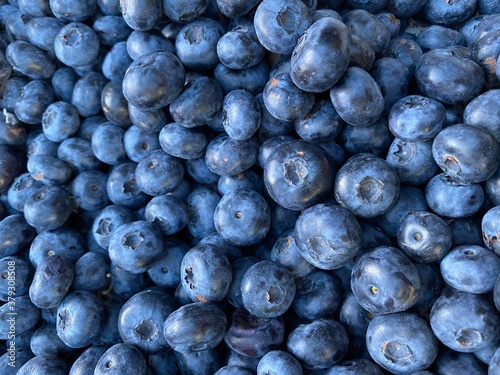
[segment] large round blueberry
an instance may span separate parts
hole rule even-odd
[[[153,52],[140,57],[131,64],[126,73],[123,80],[123,93],[128,102],[134,106],[144,109],[158,109],[167,105],[174,101],[181,92],[184,86],[185,76],[185,70],[179,59],[171,53],[167,52]]]
[[[200,244],[190,249],[184,256],[180,265],[181,275],[181,284],[187,294],[192,301],[198,301],[202,302],[213,301],[220,301],[224,299],[228,293],[232,278],[232,270],[231,265],[227,257],[221,249],[211,244]]]
[[[244,275],[241,284],[241,294],[243,305],[252,315],[263,318],[271,318],[283,315],[291,305],[295,296],[296,290],[296,285],[293,277],[286,267],[276,262],[264,260],[251,266]]]
[[[366,338],[368,350],[374,361],[386,369],[393,373],[412,373],[416,371],[427,369],[434,361],[438,353],[438,341],[434,335],[427,321],[412,313],[397,313],[378,316],[374,317],[369,325]]]
[[[170,314],[165,321],[163,333],[168,344],[177,352],[184,353],[206,351],[214,348],[223,340],[226,330],[227,320],[223,310],[213,303],[209,302],[196,302],[182,306]]]
[[[259,362],[257,368],[257,375],[278,375],[283,371],[290,375],[302,375],[303,371],[302,367],[296,358],[288,352],[280,350],[272,350],[262,357]]]
[[[147,369],[147,362],[140,350],[132,345],[124,343],[116,343],[107,350],[97,362],[94,373],[96,375],[111,375],[126,374],[128,373],[138,375],[146,375]]]
[[[258,149],[255,142],[252,139],[239,141],[231,138],[225,134],[221,134],[213,139],[208,145],[205,154],[206,166],[214,173],[220,176],[229,175],[236,175],[247,170],[254,165],[257,160]]]
[[[258,192],[248,189],[237,189],[224,195],[216,207],[214,214],[214,222],[216,230],[225,240],[234,245],[239,246],[246,246],[255,244],[264,238],[269,230],[271,222],[271,214],[269,206],[265,200]]]
[[[434,140],[432,149],[434,159],[441,169],[448,175],[454,179],[466,183],[478,183],[486,180],[494,174],[500,163],[500,147],[493,134],[486,130],[473,126],[460,124],[456,124],[446,128],[439,133]]]
[[[93,63],[96,59],[99,52],[100,42],[96,33],[92,28],[85,24],[80,22],[71,22],[63,27],[56,36],[54,43],[54,48],[57,58],[66,65],[73,67],[85,66]]]
[[[353,292],[360,305],[365,309],[375,314],[385,314],[404,311],[412,307],[417,301],[421,286],[420,276],[417,270],[411,261],[398,248],[383,246],[375,249],[361,256],[355,264],[352,270],[350,283]]]
[[[329,160],[327,153],[319,146],[311,142],[299,140],[279,145],[269,156],[264,164],[264,181],[268,192],[272,199],[285,208],[292,210],[301,210],[323,201],[331,192],[333,185],[333,179],[334,169]]]
[[[388,211],[396,202],[399,195],[400,187],[400,183],[399,178],[395,170],[384,160],[371,154],[366,153],[362,153],[354,156],[347,161],[340,169],[335,178],[335,198],[340,205],[350,210],[354,215],[366,218],[375,217]]]
[[[362,233],[361,228],[357,220],[349,211],[342,207],[336,205],[318,204],[303,211],[297,220],[295,226],[295,240],[299,251],[304,258],[316,267],[329,270],[341,267],[354,258],[360,249],[362,238]]]

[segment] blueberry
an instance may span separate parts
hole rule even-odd
[[[366,153],[362,153],[354,156],[347,161],[340,169],[335,178],[335,184],[334,191],[337,202],[342,206],[348,209],[355,215],[366,218],[375,217],[388,211],[396,202],[399,195],[400,187],[400,183],[399,178],[395,170],[386,162],[382,159],[371,154]]]
[[[60,30],[64,27],[65,23],[55,18],[46,16],[41,16],[32,19],[27,23],[26,28],[26,33],[30,42],[34,45],[44,50],[54,52],[54,43],[56,36]]]
[[[341,78],[330,90],[330,97],[334,107],[345,122],[354,126],[366,126],[371,124],[378,120],[382,113],[384,108],[384,99],[378,85],[372,77],[365,71],[358,67],[349,67]]]
[[[218,306],[213,303],[207,302],[195,302],[179,308],[170,314],[165,321],[163,333],[168,344],[177,352],[184,353],[206,351],[214,348],[223,340],[226,330],[227,321],[224,312]]]
[[[500,265],[500,260],[496,254],[480,246],[474,245],[462,245],[452,249],[440,262],[441,275],[448,285],[460,291],[477,294],[483,294],[492,291],[497,277],[497,270]]]
[[[283,318],[259,318],[254,316],[243,308],[238,308],[232,314],[227,331],[224,338],[225,343],[234,351],[240,354],[260,358],[270,351],[278,348],[283,342],[285,338],[285,324]]]
[[[126,73],[123,80],[123,94],[130,104],[139,108],[152,110],[161,108],[174,101],[181,92],[184,85],[185,74],[185,70],[181,62],[176,56],[169,52],[151,52],[138,58],[131,64]],[[170,71],[168,75],[163,74],[164,71]]]
[[[428,0],[423,8],[425,15],[430,22],[447,26],[451,26],[466,20],[473,15],[476,4],[476,0],[466,0],[451,4],[447,4],[436,0]]]
[[[271,251],[270,260],[277,262],[285,266],[292,274],[296,278],[303,277],[313,271],[315,267],[304,258],[301,254],[295,241],[294,229],[292,228],[281,234],[276,241]]]
[[[418,34],[417,38],[417,42],[421,47],[423,51],[448,47],[451,46],[462,46],[466,45],[466,41],[464,35],[460,32],[456,30],[438,25],[431,25]]]
[[[7,256],[14,255],[30,245],[32,240],[36,236],[36,232],[32,226],[27,221],[22,214],[14,214],[6,217],[0,221],[0,258],[3,258]]]
[[[54,46],[55,53],[58,59],[66,65],[72,67],[78,67],[88,65],[94,62],[98,55],[100,44],[99,38],[94,30],[82,22],[71,22],[62,28],[55,37]]]
[[[128,37],[126,41],[127,52],[132,60],[136,60],[143,55],[153,52],[167,52],[174,53],[175,48],[171,42],[161,33],[157,30],[154,29],[149,31],[144,31],[134,30]]]
[[[37,375],[41,375],[45,373],[49,373],[55,375],[60,375],[67,374],[68,370],[68,367],[64,359],[59,356],[39,355],[41,356],[36,356],[27,361],[18,371],[17,374],[22,375],[26,375],[30,374]]]
[[[360,248],[362,239],[361,234],[361,228],[355,217],[346,209],[336,205],[322,204],[318,204],[303,211],[297,220],[295,227],[295,240],[299,251],[304,258],[316,267],[328,270],[338,268],[344,265],[352,259],[358,252]]]
[[[165,124],[161,130],[158,137],[161,148],[168,154],[183,159],[196,159],[202,157],[208,144],[208,140],[204,131],[200,128],[187,128],[175,122]]]
[[[244,89],[255,95],[262,93],[269,77],[269,66],[266,60],[262,59],[259,63],[251,67],[244,69],[231,69],[220,63],[214,68],[214,79],[219,82],[225,94],[233,90],[240,89]]]
[[[251,266],[244,275],[241,284],[241,293],[243,305],[252,315],[263,318],[271,318],[283,315],[291,305],[295,296],[296,290],[296,284],[292,276],[285,266],[275,262],[264,260]]]
[[[103,89],[101,95],[101,103],[104,114],[109,121],[117,125],[124,127],[129,127],[132,123],[129,116],[128,109],[128,103],[123,95],[121,77],[122,79],[125,72],[124,71],[116,76],[110,76],[105,73],[103,74],[110,79],[115,79],[114,81],[110,81]],[[115,45],[115,50],[119,45]]]
[[[162,4],[161,0],[148,0],[141,4],[139,4],[131,0],[120,0],[119,6],[122,14],[125,21],[133,30],[146,31],[153,29],[159,23],[162,13]]]
[[[33,79],[47,79],[51,77],[55,70],[55,65],[53,60],[46,52],[35,45],[26,41],[18,40],[9,44],[5,53],[7,60],[14,69],[27,76]]]
[[[498,340],[500,329],[500,322],[497,310],[486,300],[484,296],[463,292],[456,291],[445,294],[438,298],[432,308],[430,315],[430,325],[435,335],[441,343],[458,352],[468,353],[485,348]]]
[[[237,189],[248,189],[256,191],[258,193],[262,193],[262,182],[259,175],[251,169],[233,176],[221,176],[217,182],[217,186],[218,192],[222,195],[229,193]]]
[[[4,340],[8,340],[9,333],[12,334],[10,330],[12,326],[9,321],[12,317],[11,312],[12,314],[11,306],[14,306],[14,310],[16,314],[14,319],[16,323],[14,329],[14,334],[18,336],[27,331],[35,327],[40,317],[40,309],[33,304],[29,296],[22,296],[14,297],[7,303],[3,304],[0,308],[0,317],[2,318],[0,326],[1,330],[0,339]]]
[[[330,194],[333,186],[333,180],[334,168],[331,164],[327,154],[321,147],[314,143],[300,140],[285,142],[271,152],[264,165],[264,182],[267,190],[272,199],[285,208],[298,211],[312,206],[321,202]]]
[[[439,216],[429,212],[421,211],[415,211],[409,213],[402,221],[397,233],[398,243],[402,251],[414,261],[425,263],[435,262],[441,260],[448,252],[451,248],[452,244],[452,233],[450,228],[446,222]]]
[[[393,247],[381,246],[363,255],[358,259],[353,268],[350,281],[352,290],[359,304],[365,309],[374,314],[385,314],[399,312],[407,310],[415,304],[419,295],[421,286],[420,278],[417,270],[408,257],[399,249]]]
[[[237,140],[230,138],[228,135],[222,134],[213,139],[208,145],[205,154],[206,165],[210,171],[220,176],[227,175],[237,175],[237,174],[245,171],[254,165],[257,160],[258,149],[253,139],[247,140]]]
[[[69,374],[72,375],[82,375],[87,374],[93,372],[97,363],[102,356],[109,347],[102,345],[96,345],[90,347],[83,351],[80,355],[74,362],[70,369]]]
[[[214,214],[214,222],[217,232],[227,241],[231,244],[238,246],[247,246],[255,244],[264,238],[269,231],[271,220],[271,215],[269,206],[265,200],[260,194],[253,190],[247,189],[237,189],[224,195],[216,207]]]
[[[408,373],[426,369],[433,363],[437,356],[438,352],[438,341],[434,335],[427,321],[412,313],[398,313],[394,314],[375,316],[371,321],[368,328],[366,337],[368,350],[374,361],[384,368],[394,373],[399,373],[403,372]]]
[[[174,351],[177,365],[181,373],[190,374],[210,375],[215,373],[219,368],[223,366],[223,361],[221,353],[218,348],[204,350],[191,352],[180,352]]]
[[[28,171],[34,179],[48,185],[65,185],[70,181],[72,173],[72,169],[66,162],[48,155],[34,155],[28,158],[27,167]]]
[[[463,112],[463,120],[464,124],[478,127],[487,130],[494,135],[498,142],[500,139],[500,133],[496,126],[496,119],[499,118],[500,114],[497,107],[493,104],[500,96],[500,90],[490,90],[478,96],[468,103]]]
[[[109,255],[112,262],[116,265],[126,270],[135,274],[142,273],[152,266],[164,253],[163,239],[159,230],[152,224],[146,221],[136,221],[123,224],[111,233],[109,248]]]
[[[300,89],[310,92],[322,92],[327,90],[337,83],[347,68],[350,61],[351,49],[351,35],[346,26],[342,21],[330,17],[326,17],[317,21],[307,29],[303,36],[300,38],[292,53],[291,60],[290,75],[292,80]]]
[[[188,218],[187,227],[192,235],[197,238],[201,238],[217,230],[214,223],[214,212],[221,198],[216,192],[204,187],[200,187],[193,190],[187,197],[186,202],[188,213]]]
[[[106,350],[96,364],[94,373],[97,375],[102,375],[106,374],[111,375],[115,375],[127,373],[133,373],[139,375],[146,375],[147,371],[147,363],[145,358],[139,349],[132,345],[124,343],[117,343]]]
[[[71,355],[75,350],[63,343],[61,339],[57,335],[55,323],[50,325],[45,325],[37,329],[33,334],[30,341],[30,346],[31,350],[35,356],[58,356],[56,355],[64,356]]]
[[[33,267],[25,260],[16,256],[5,256],[0,259],[0,300],[6,302],[9,300],[9,294],[12,298],[12,288],[10,288],[11,293],[9,293],[9,287],[15,286],[15,295],[20,296],[28,294],[30,285],[32,281],[34,273]]]
[[[75,106],[81,116],[87,117],[99,114],[102,110],[101,98],[102,92],[108,81],[102,74],[95,72],[91,72],[82,77],[76,82],[71,99],[71,104]]]
[[[347,292],[344,296],[339,309],[339,320],[350,335],[365,339],[369,323],[373,316],[374,315],[361,307],[355,296],[352,292]]]
[[[180,268],[182,260],[185,255],[189,250],[189,246],[181,241],[173,238],[164,241],[167,251],[152,267],[148,269],[147,273],[151,280],[157,285],[166,288],[174,288],[180,284],[181,280],[181,270]]]
[[[306,369],[326,369],[333,366],[341,360],[347,353],[349,341],[347,333],[341,324],[335,320],[327,319],[321,319],[307,323],[301,324],[290,333],[286,343],[288,352],[297,358],[302,366]]]
[[[97,6],[97,0],[87,0],[77,3],[75,3],[70,0],[50,0],[50,9],[56,18],[60,19],[65,22],[83,21],[93,15],[96,10]]]
[[[261,358],[257,367],[257,375],[276,375],[281,373],[282,371],[286,371],[287,374],[294,375],[302,375],[303,371],[302,367],[298,361],[294,356],[287,352],[280,350],[272,350],[265,355]]]
[[[140,190],[135,177],[135,171],[137,167],[137,163],[126,162],[116,166],[116,167],[112,169],[108,175],[107,192],[109,198],[113,204],[120,205],[130,208],[137,208],[142,207],[147,200],[147,196]]]
[[[325,100],[321,101],[316,101],[311,111],[304,118],[297,120],[294,124],[295,130],[300,137],[306,141],[321,142],[329,141],[338,135],[344,125],[343,121],[333,106],[330,101]]]
[[[148,195],[157,196],[168,193],[176,188],[180,183],[184,175],[184,168],[182,163],[179,159],[168,154],[161,150],[155,150],[143,158],[137,165],[135,172],[135,178],[138,186],[141,191]]]
[[[227,257],[221,249],[211,244],[200,244],[190,249],[184,256],[180,265],[181,283],[191,300],[203,302],[212,301],[214,302],[223,300],[228,293],[232,278],[232,270],[231,265]]]
[[[386,154],[390,145],[393,140],[393,136],[389,129],[387,117],[381,116],[378,120],[371,124],[366,126],[355,126],[348,124],[345,125],[337,138],[339,144],[347,154],[352,155],[360,153],[369,153],[381,157]],[[342,158],[340,165],[342,165],[343,160]]]
[[[123,142],[126,153],[129,159],[137,163],[150,153],[155,150],[160,149],[160,144],[159,140],[158,133],[148,133],[144,132],[138,127],[134,126],[130,126],[126,131],[124,135]]]
[[[37,307],[46,309],[58,306],[69,290],[73,282],[74,274],[74,266],[72,262],[66,258],[58,255],[54,255],[48,257],[41,262],[36,269],[29,291],[29,295],[31,300]]]
[[[50,104],[55,101],[55,96],[52,87],[45,80],[32,80],[24,86],[20,98],[14,105],[14,111],[19,120],[25,123],[33,125],[41,123],[43,118],[43,114]]]
[[[222,119],[225,132],[233,139],[242,141],[250,139],[256,133],[259,128],[261,119],[260,107],[253,95],[244,90],[234,90],[225,95],[222,105]]]

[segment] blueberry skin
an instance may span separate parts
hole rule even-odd
[[[9,293],[9,286],[15,286],[15,296],[22,296],[29,293],[29,288],[33,278],[34,270],[29,262],[16,256],[5,256],[0,259],[0,300],[6,302],[9,300],[9,295],[12,297],[12,289]]]
[[[154,354],[169,347],[163,334],[163,326],[166,319],[176,308],[174,299],[167,293],[159,290],[147,289],[136,294],[132,297],[122,306],[118,319],[118,328],[121,337],[125,343],[132,345],[140,349],[143,353]]]
[[[334,188],[335,198],[340,205],[350,210],[354,215],[365,218],[369,218],[378,216],[388,211],[396,202],[399,195],[400,187],[400,183],[399,178],[395,170],[384,160],[374,155],[366,153],[361,153],[350,158],[339,170],[335,178],[335,183]]]
[[[263,95],[263,101],[266,108],[272,116],[283,121],[292,122],[304,118],[311,110],[314,104],[315,100],[314,94],[302,90],[295,85],[289,73],[279,73],[268,80],[264,88]]]
[[[100,291],[105,290],[110,286],[110,271],[111,265],[109,260],[106,255],[91,251],[84,254],[74,265],[74,270],[73,289],[78,290],[85,290],[96,293]]]
[[[286,231],[278,237],[272,248],[270,256],[270,260],[277,262],[285,266],[295,278],[300,278],[306,276],[316,268],[302,256],[295,241],[294,229],[293,228]]]
[[[468,353],[485,348],[498,340],[500,332],[500,319],[498,315],[498,311],[486,300],[484,296],[463,292],[456,291],[443,295],[437,299],[431,310],[430,317],[430,325],[435,335],[441,343],[458,352]]]
[[[452,233],[448,224],[439,216],[429,212],[421,211],[412,211],[402,221],[397,233],[398,244],[400,248],[408,257],[414,261],[424,263],[429,263],[439,261],[448,253],[452,245]]]
[[[244,89],[253,94],[253,95],[257,95],[263,91],[269,76],[269,66],[266,59],[262,59],[259,63],[249,68],[243,69],[231,69],[220,63],[214,68],[214,78],[221,86],[225,94],[233,90],[240,89]]]
[[[500,150],[498,143],[493,135],[486,130],[469,125],[457,124],[448,127],[440,132],[436,137],[433,143],[433,156],[436,162],[445,173],[456,180],[467,183],[478,183],[486,180],[494,174],[497,169],[500,162],[499,152]],[[457,148],[458,143],[461,146]]]
[[[185,70],[180,60],[174,54],[167,52],[151,52],[136,59],[129,67],[123,79],[123,94],[130,104],[139,108],[152,110],[161,108],[169,104],[175,100],[181,92],[184,86],[185,76]],[[166,71],[171,73],[167,75],[163,74]]]
[[[259,318],[254,316],[243,308],[239,308],[233,312],[227,331],[224,338],[225,343],[234,351],[243,355],[260,358],[270,351],[278,348],[283,342],[285,338],[285,321],[281,318]]]
[[[321,202],[330,194],[333,187],[334,166],[330,162],[328,155],[321,147],[311,142],[297,140],[279,145],[275,150],[271,152],[264,165],[264,181],[267,191],[273,200],[285,208],[297,211],[310,207]]]
[[[183,258],[190,248],[187,244],[175,238],[165,239],[165,247],[167,250],[165,254],[147,271],[149,278],[153,281],[155,285],[165,288],[175,288],[181,283],[181,271],[180,267]]]
[[[222,176],[218,179],[217,186],[218,191],[222,196],[233,191],[237,189],[248,189],[253,190],[259,193],[263,192],[262,191],[262,185],[261,176],[251,169],[234,176]]]
[[[370,74],[358,67],[349,67],[345,72],[341,79],[330,89],[330,97],[333,105],[342,119],[349,124],[355,126],[366,126],[371,124],[378,120],[382,113],[384,108],[384,99],[379,87]]]
[[[217,54],[220,61],[227,67],[231,69],[245,69],[254,66],[260,62],[264,56],[265,50],[258,40],[253,26],[253,22],[249,20],[250,25],[237,25],[234,27],[220,38],[217,44]]]
[[[233,139],[242,141],[250,139],[256,133],[260,126],[261,116],[260,107],[257,101],[252,94],[244,90],[234,90],[225,95],[222,105],[222,119],[225,132]]]
[[[411,373],[418,371],[427,369],[434,361],[438,354],[438,341],[434,335],[427,321],[419,317],[413,313],[396,313],[387,315],[375,316],[371,321],[368,328],[366,337],[368,350],[374,361],[381,366],[391,372],[398,373]]]
[[[48,139],[54,142],[61,142],[73,135],[78,131],[80,124],[80,120],[78,112],[74,106],[69,103],[62,101],[58,101],[49,105],[43,114],[42,121],[42,126],[44,133]]]
[[[221,110],[223,102],[223,93],[219,84],[215,80],[204,76],[196,78],[185,86],[183,92],[170,104],[169,109],[171,115],[174,121],[183,127],[190,128],[201,126],[213,119]]]
[[[484,74],[480,66],[459,51],[451,47],[446,49],[438,49],[432,50],[424,54],[419,61],[416,67],[415,75],[417,82],[419,88],[425,96],[438,100],[444,104],[453,104],[466,103],[478,96],[484,83]]]
[[[153,52],[167,52],[174,53],[175,49],[174,45],[161,33],[157,30],[154,29],[149,31],[144,31],[134,30],[128,37],[126,41],[127,52],[132,60],[135,60],[145,54]]]
[[[296,139],[289,135],[276,135],[278,136],[273,136],[265,140],[260,146],[258,153],[258,163],[261,168],[264,168],[265,164],[267,160],[271,154],[276,148],[282,144],[295,141]]]
[[[216,304],[209,302],[195,302],[179,308],[170,314],[165,321],[163,333],[167,342],[176,352],[185,353],[205,351],[215,348],[223,339],[225,334],[227,321],[224,313]]]
[[[254,25],[257,36],[260,42],[268,51],[280,54],[290,54],[297,43],[299,38],[311,24],[310,14],[305,4],[299,0],[289,1],[280,0],[278,1],[264,0],[257,8],[254,18]]]
[[[468,217],[455,219],[448,219],[447,222],[450,227],[452,231],[452,238],[453,246],[457,246],[467,244],[474,244],[480,246],[484,246],[484,242],[482,237],[481,228],[481,219],[477,217],[473,216]]]
[[[152,196],[157,196],[162,195],[174,190],[180,183],[184,175],[184,168],[182,163],[179,159],[168,154],[161,150],[155,150],[141,160],[137,165],[135,172],[135,176],[138,187],[145,193]]]
[[[134,126],[130,126],[125,132],[123,140],[125,151],[129,159],[137,163],[143,159],[146,156],[153,151],[161,148],[158,136],[160,133],[148,133],[144,132],[138,127]]]
[[[181,159],[196,159],[202,157],[209,142],[205,132],[200,128],[187,128],[175,122],[165,124],[158,135],[159,141],[161,147],[166,153]]]
[[[257,375],[277,375],[282,373],[283,371],[290,375],[302,375],[303,371],[302,367],[299,362],[294,356],[287,352],[280,350],[272,350],[262,357],[259,362],[257,368]]]
[[[463,112],[463,121],[465,125],[469,125],[481,128],[488,131],[494,135],[497,141],[500,141],[500,130],[496,127],[497,119],[500,119],[500,112],[494,104],[500,99],[500,92],[499,88],[494,90],[490,90],[478,96],[468,103]]]
[[[351,39],[352,43],[351,48],[351,55],[350,59],[349,66],[356,66],[361,68],[369,72],[375,61],[375,54],[371,45],[365,40],[360,37],[355,35],[351,35]]]
[[[32,241],[29,251],[29,258],[33,266],[36,268],[41,264],[43,260],[54,255],[59,255],[64,257],[74,263],[85,253],[87,249],[86,244],[81,234],[76,229],[66,226],[53,230],[46,230],[38,234]]]
[[[390,31],[383,22],[379,20],[376,16],[363,9],[358,8],[349,12],[343,16],[343,21],[352,34],[361,38],[368,42],[377,57],[381,56],[385,51],[390,43],[391,37]]]
[[[27,222],[39,232],[46,230],[52,230],[61,227],[68,219],[72,211],[76,209],[76,201],[67,190],[61,187],[52,185],[45,185],[32,193],[26,200],[24,208],[24,215]]]
[[[180,373],[189,374],[212,375],[221,367],[223,366],[224,361],[219,348],[213,348],[213,349],[198,351],[181,353],[181,352],[174,351],[176,362],[179,369]]]
[[[75,106],[81,116],[86,117],[96,115],[102,110],[101,99],[102,92],[108,81],[102,74],[93,72],[87,74],[76,82],[71,99],[71,104]]]
[[[191,300],[195,302],[213,302],[222,301],[228,294],[232,279],[232,269],[231,264],[227,257],[221,249],[211,244],[200,244],[190,249],[184,256],[180,265],[181,283]]]
[[[188,218],[187,207],[183,201],[175,196],[165,195],[155,196],[146,206],[145,211],[146,220],[156,225],[164,236],[170,236],[176,234],[186,226]]]
[[[285,266],[275,262],[264,260],[251,266],[244,275],[241,284],[241,294],[243,305],[252,315],[262,318],[271,318],[283,315],[291,305],[295,296],[296,290],[296,284],[292,276]]]
[[[250,266],[252,266],[260,260],[258,258],[251,256],[246,257],[241,257],[236,259],[231,263],[232,269],[232,281],[227,295],[227,299],[230,304],[235,307],[239,308],[243,306],[241,295],[241,283],[244,275]]]
[[[350,283],[351,288],[359,303],[364,309],[377,315],[399,312],[407,310],[415,304],[419,295],[421,286],[420,278],[417,270],[408,257],[400,250],[394,247],[382,246],[375,249],[361,256],[355,264],[352,270]]]
[[[336,137],[340,132],[344,124],[343,121],[329,100],[315,101],[315,103],[310,113],[303,118],[295,121],[294,126],[295,130],[300,137],[306,141],[321,142],[326,142]]]
[[[153,29],[157,25],[160,20],[162,12],[162,5],[161,0],[148,0],[141,4],[138,4],[131,0],[120,0],[120,6],[121,12],[125,21],[133,30],[146,31]]]
[[[95,129],[91,143],[92,149],[96,158],[105,164],[114,165],[118,164],[127,160],[127,156],[125,151],[123,137],[124,139],[125,130],[118,125],[110,122],[102,123]]]
[[[438,133],[442,130],[446,115],[444,106],[437,100],[420,95],[409,95],[397,101],[391,109],[389,115],[389,127],[394,136],[407,142],[420,142],[429,141],[435,138]]]
[[[106,351],[98,361],[95,367],[94,375],[130,375],[134,374],[139,375],[147,375],[147,363],[145,358],[139,349],[132,345],[124,343],[116,343],[108,349]]]
[[[40,309],[33,304],[29,295],[13,297],[13,302],[4,303],[0,308],[0,318],[2,319],[0,325],[1,330],[0,339],[5,340],[9,339],[9,332],[10,324],[9,320],[13,316],[9,315],[12,311],[10,306],[14,306],[14,310],[17,314],[15,316],[15,335],[19,336],[23,333],[35,327],[40,318]]]
[[[186,203],[188,211],[188,220],[187,225],[190,232],[195,238],[201,238],[211,233],[216,231],[214,220],[214,213],[217,205],[221,198],[216,192],[204,187],[200,187],[193,190],[186,199]]]
[[[167,0],[162,1],[163,6],[163,10],[169,19],[177,23],[184,23],[192,21],[204,14],[207,9],[209,4],[209,0],[199,0],[193,1],[177,0],[173,1]]]
[[[14,255],[30,245],[32,240],[36,236],[36,232],[32,226],[31,227],[22,214],[13,214],[6,217],[0,221],[0,259],[10,255]]]
[[[269,206],[265,200],[258,192],[248,189],[237,189],[224,195],[216,207],[214,214],[214,222],[217,232],[227,241],[231,244],[238,246],[249,246],[257,243],[263,239],[269,231],[271,222],[271,214]]]
[[[355,126],[348,124],[345,125],[337,138],[338,143],[348,155],[354,155],[360,153],[371,153],[374,155],[381,157],[386,154],[389,147],[394,138],[389,129],[387,117],[381,116],[378,120],[371,124],[366,126]],[[341,166],[343,163],[339,163]]]
[[[71,22],[63,27],[56,36],[54,42],[54,49],[56,57],[67,66],[74,67],[79,67],[91,64],[96,60],[99,52],[100,43],[99,38],[96,33],[92,28],[81,22]]]
[[[35,356],[67,356],[72,354],[75,351],[62,342],[62,341],[57,335],[55,323],[50,325],[44,325],[37,329],[33,334],[30,341],[30,348]]]
[[[164,253],[163,239],[159,230],[152,224],[146,221],[137,221],[129,223],[125,223],[111,233],[109,248],[109,255],[112,262],[116,265],[126,270],[135,274],[144,272],[154,264]]]
[[[33,79],[47,79],[51,77],[55,70],[55,65],[53,59],[47,55],[45,51],[27,41],[17,40],[9,44],[5,52],[6,59],[13,68],[23,74]]]
[[[369,359],[349,359],[340,362],[332,367],[326,371],[325,375],[362,375],[360,374],[369,375],[381,375],[383,374],[380,368],[376,365]],[[420,374],[419,371],[411,374],[414,375],[427,375],[425,374]]]
[[[111,122],[122,127],[127,127],[132,124],[128,112],[128,103],[122,93],[122,83],[121,79],[126,71],[123,71],[123,74],[118,74],[115,76],[111,76],[105,73],[103,74],[110,79],[114,79],[114,81],[110,81],[103,89],[101,95],[101,101],[102,109],[106,118]],[[112,51],[117,50],[121,44],[118,44],[113,47]]]
[[[224,366],[219,369],[214,375],[249,375],[253,374],[249,369],[239,366]]]
[[[339,320],[347,331],[349,335],[365,339],[369,323],[373,316],[373,314],[362,308],[353,293],[349,291],[345,294],[340,306],[338,313],[339,315]]]
[[[107,192],[110,199],[113,204],[122,205],[129,208],[138,208],[144,206],[147,200],[147,195],[142,192],[138,186],[135,177],[135,170],[137,167],[137,163],[125,162],[114,167],[108,175]]]
[[[36,269],[33,279],[29,289],[29,295],[33,304],[40,308],[47,309],[55,307],[61,302],[68,292],[73,282],[74,276],[74,266],[72,262],[66,258],[59,255],[54,255],[48,257],[41,262]]]
[[[302,90],[310,92],[322,92],[330,89],[341,77],[347,68],[350,61],[351,51],[351,35],[346,26],[342,21],[330,17],[326,17],[317,21],[308,28],[300,38],[292,53],[291,57],[290,76],[295,85]]]
[[[206,165],[210,171],[220,176],[227,175],[236,175],[247,170],[254,165],[257,160],[258,151],[258,147],[253,139],[240,141],[230,138],[228,135],[222,134],[213,139],[208,145],[205,154]]]
[[[326,369],[332,367],[341,360],[347,353],[349,342],[348,334],[340,323],[334,320],[326,319],[315,320],[309,323],[301,324],[290,333],[286,343],[288,352],[298,359],[303,368],[313,370]]]
[[[340,283],[335,276],[325,271],[319,270],[315,270],[307,275],[296,280],[297,291],[292,306],[297,315],[305,319],[313,320],[332,317],[340,303],[342,292]]]
[[[443,217],[450,218],[463,218],[476,214],[481,207],[484,201],[484,192],[480,184],[462,183],[454,180],[445,174],[441,173],[432,178],[427,184],[425,192],[427,203],[432,210],[437,214]]]
[[[88,0],[77,3],[75,3],[69,0],[50,0],[50,9],[53,14],[57,18],[65,22],[83,21],[90,17],[96,11],[97,5],[97,0]]]
[[[451,46],[465,46],[466,44],[465,36],[460,32],[456,30],[438,25],[431,25],[420,32],[417,37],[417,42],[421,47],[423,51],[441,48],[445,48]]]
[[[414,186],[420,185],[428,182],[431,178],[435,176],[439,169],[433,158],[432,151],[432,141],[422,142],[407,142],[399,138],[395,138],[390,146],[385,160],[397,171],[401,183]]]
[[[186,24],[179,32],[175,41],[176,54],[185,67],[192,70],[204,70],[213,69],[219,62],[217,54],[217,43],[224,33],[224,29],[220,23],[213,19],[205,18],[201,17]]]
[[[43,114],[46,109],[55,99],[54,91],[48,82],[40,80],[32,80],[24,86],[20,98],[14,105],[14,112],[18,119],[25,123],[32,125],[38,124],[42,122]]]
[[[14,112],[14,107],[15,103],[19,98],[21,94],[23,88],[28,82],[28,78],[21,76],[11,76],[5,83],[4,81],[3,96],[1,100],[0,99],[1,106],[11,113]]]
[[[242,0],[217,0],[217,6],[223,14],[227,17],[232,18],[236,18],[241,17],[245,15],[251,11],[254,6],[260,2],[257,0],[246,1]]]
[[[409,38],[402,36],[392,39],[386,52],[386,56],[395,58],[401,61],[407,68],[411,76],[413,77],[417,63],[420,58],[423,54],[422,49],[416,41]]]
[[[30,42],[34,45],[44,50],[54,52],[54,41],[58,32],[64,27],[65,23],[53,17],[45,16],[41,16],[30,20],[26,26],[26,33]]]
[[[30,374],[35,375],[40,375],[49,373],[55,375],[60,375],[67,374],[68,368],[67,364],[61,357],[57,356],[50,356],[42,355],[40,356],[36,356],[27,361],[18,371],[17,374],[22,375],[26,375]]]
[[[339,268],[351,260],[358,252],[360,248],[362,239],[361,227],[355,217],[346,209],[336,205],[322,204],[318,204],[303,211],[297,220],[295,227],[295,240],[299,251],[306,260],[318,268],[328,270]]]
[[[498,348],[495,352],[494,356],[491,359],[489,363],[488,369],[488,373],[494,374],[496,371],[497,373],[500,368],[500,351]]]
[[[451,4],[443,4],[442,2],[435,0],[428,0],[423,8],[426,18],[432,23],[447,26],[451,26],[464,21],[470,18],[474,12],[476,5],[476,0],[466,0]]]
[[[16,355],[16,361],[14,365],[9,365],[10,361],[9,360],[9,352],[5,352],[4,354],[0,356],[0,370],[2,374],[9,375],[16,375],[22,366],[27,362],[34,357],[33,353],[29,350],[17,350]]]
[[[70,185],[70,190],[77,201],[79,208],[90,211],[96,211],[102,209],[108,205],[109,201],[107,193],[107,175],[101,171],[95,170],[88,171],[83,171],[74,178]]]
[[[500,264],[500,258],[492,252],[482,247],[475,245],[464,245],[453,248],[443,259],[440,264],[441,275],[448,285],[460,291],[477,294],[483,294],[492,291],[498,275],[497,271]]]
[[[83,351],[77,359],[73,363],[69,371],[69,375],[83,375],[92,374],[99,360],[108,348],[107,346],[101,345],[96,345],[90,347]]]
[[[63,185],[68,183],[71,178],[72,170],[70,166],[62,160],[46,155],[33,155],[28,159],[27,168],[34,179],[48,185]]]

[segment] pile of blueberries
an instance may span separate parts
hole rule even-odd
[[[453,375],[500,374],[500,31],[500,0],[0,0],[0,374],[233,375],[333,375],[428,374]]]

